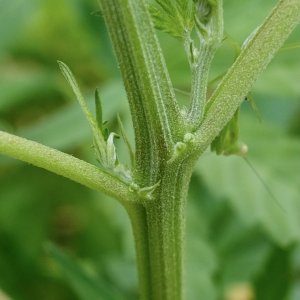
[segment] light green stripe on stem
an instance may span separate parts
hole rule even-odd
[[[123,203],[129,201],[134,197],[133,193],[129,190],[129,186],[118,178],[100,169],[95,166],[81,160],[70,155],[29,140],[1,131],[0,132],[0,153],[23,161],[34,165],[70,179],[92,189],[103,192],[108,195],[113,197]]]

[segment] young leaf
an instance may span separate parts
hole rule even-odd
[[[200,22],[205,25],[206,24],[209,22],[210,16],[212,12],[212,5],[216,5],[215,4],[216,1],[212,0],[193,0],[196,8],[195,15],[199,22]]]
[[[82,109],[88,120],[93,127],[94,123],[94,118],[88,108],[85,100],[82,94],[78,84],[73,74],[69,68],[66,64],[60,61],[57,61],[59,65],[61,71],[67,81],[72,89]]]
[[[106,161],[106,150],[105,152],[106,144],[104,138],[101,131],[98,127],[97,122],[92,114],[88,108],[88,107],[84,98],[81,92],[78,84],[74,76],[71,71],[67,65],[60,61],[58,61],[58,63],[62,73],[70,85],[83,111],[88,121],[93,132],[95,144],[96,152],[98,154],[98,158],[102,165],[106,167],[107,166]]]
[[[88,121],[93,132],[94,138],[95,149],[97,157],[102,166],[109,169],[114,170],[117,164],[117,159],[115,147],[113,141],[116,134],[114,133],[107,134],[105,128],[103,131],[102,116],[102,110],[100,98],[98,91],[97,90],[95,94],[96,112],[96,120],[90,111],[82,94],[75,78],[68,66],[62,62],[58,61],[61,71],[73,90],[74,93],[77,98],[80,105]],[[108,139],[105,137],[108,135]]]
[[[95,119],[94,118],[87,105],[86,101],[83,96],[78,84],[73,74],[69,68],[66,64],[60,61],[58,61],[59,66],[62,73],[72,89],[84,113],[92,129],[94,130],[97,128]]]
[[[95,103],[96,115],[96,119],[99,131],[101,132],[105,142],[106,141],[107,141],[109,134],[109,129],[103,126],[107,124],[107,120],[103,122],[103,115],[102,104],[100,96],[98,89],[96,89],[95,94]]]
[[[99,130],[103,133],[103,120],[102,116],[103,114],[102,110],[102,106],[100,97],[98,89],[96,89],[95,92],[95,102],[96,114],[96,118]]]
[[[223,7],[222,0],[194,0],[195,6],[195,22],[196,28],[201,40],[207,42],[212,43],[218,45],[222,41],[223,37]]]
[[[172,37],[183,39],[187,33],[191,32],[194,25],[194,4],[192,0],[155,0],[156,4],[151,6],[150,11],[153,17],[154,23],[156,28],[170,34]]]

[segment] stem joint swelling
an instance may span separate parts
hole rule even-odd
[[[154,199],[153,193],[156,192],[160,185],[161,181],[158,181],[157,183],[151,186],[143,187],[139,187],[139,185],[133,182],[130,184],[129,189],[131,192],[135,193],[137,201],[142,203],[144,204],[148,201],[150,201]]]
[[[193,149],[195,148],[196,142],[195,136],[193,133],[187,132],[184,136],[183,140],[178,142],[174,145],[173,150],[171,157],[167,162],[168,165],[173,164],[171,163],[177,162],[179,163],[184,161],[187,157],[193,153]]]

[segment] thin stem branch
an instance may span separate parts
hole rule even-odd
[[[214,55],[216,51],[209,45],[205,45],[200,45],[200,50],[199,57],[195,63],[191,65],[192,71],[191,99],[191,105],[189,113],[189,121],[193,127],[199,126],[204,114],[205,106],[206,102],[208,79],[210,66]]]
[[[122,203],[129,201],[134,198],[134,194],[130,190],[129,185],[120,179],[100,169],[95,166],[74,157],[70,155],[29,140],[7,133],[0,131],[0,153],[24,161],[70,179],[92,189],[103,192],[108,195],[114,197]]]
[[[198,26],[199,49],[196,49],[196,54],[191,54],[194,59],[190,63],[192,71],[191,100],[191,104],[189,112],[189,121],[193,130],[195,130],[200,124],[203,118],[206,102],[209,71],[213,58],[217,49],[220,45],[223,39],[223,0],[218,0],[211,8],[210,17],[208,23],[204,25],[196,18],[196,24],[203,26],[203,32]],[[186,52],[188,42],[185,42]],[[188,35],[186,41],[188,41],[190,37]]]
[[[274,9],[261,26],[256,29],[245,42],[240,54],[219,85],[211,97],[207,106],[203,121],[196,133],[197,146],[196,146],[198,153],[202,153],[210,144],[232,117],[239,106],[250,91],[258,77],[262,73],[293,30],[300,21],[300,0],[280,0]]]

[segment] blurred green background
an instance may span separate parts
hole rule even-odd
[[[262,116],[261,123],[246,102],[242,105],[241,128],[241,140],[249,146],[249,159],[256,172],[240,157],[218,157],[208,152],[200,159],[191,181],[188,208],[186,263],[186,299],[225,300],[300,300],[300,49],[282,50],[255,86],[252,93]],[[128,219],[122,208],[113,200],[70,181],[29,165],[0,156],[0,299],[51,300],[138,299],[133,240]],[[121,115],[127,129],[131,131],[131,124],[126,97],[103,21],[98,13],[97,0],[0,0],[0,129],[41,142],[96,164],[92,148],[92,138],[87,124],[69,88],[58,69],[56,60],[62,60],[70,66],[80,83],[89,100],[97,86],[103,98],[104,114],[110,128],[117,131],[116,120],[117,112]],[[225,31],[240,44],[263,19],[276,1],[272,0],[253,0],[249,1],[225,0]],[[178,42],[165,34],[158,33],[174,85],[177,89],[188,90],[190,77],[186,60]],[[211,73],[211,79],[225,71],[233,61],[236,53],[225,43],[216,56]],[[300,43],[299,26],[286,44]],[[125,147],[119,141],[119,155],[126,161]]]

